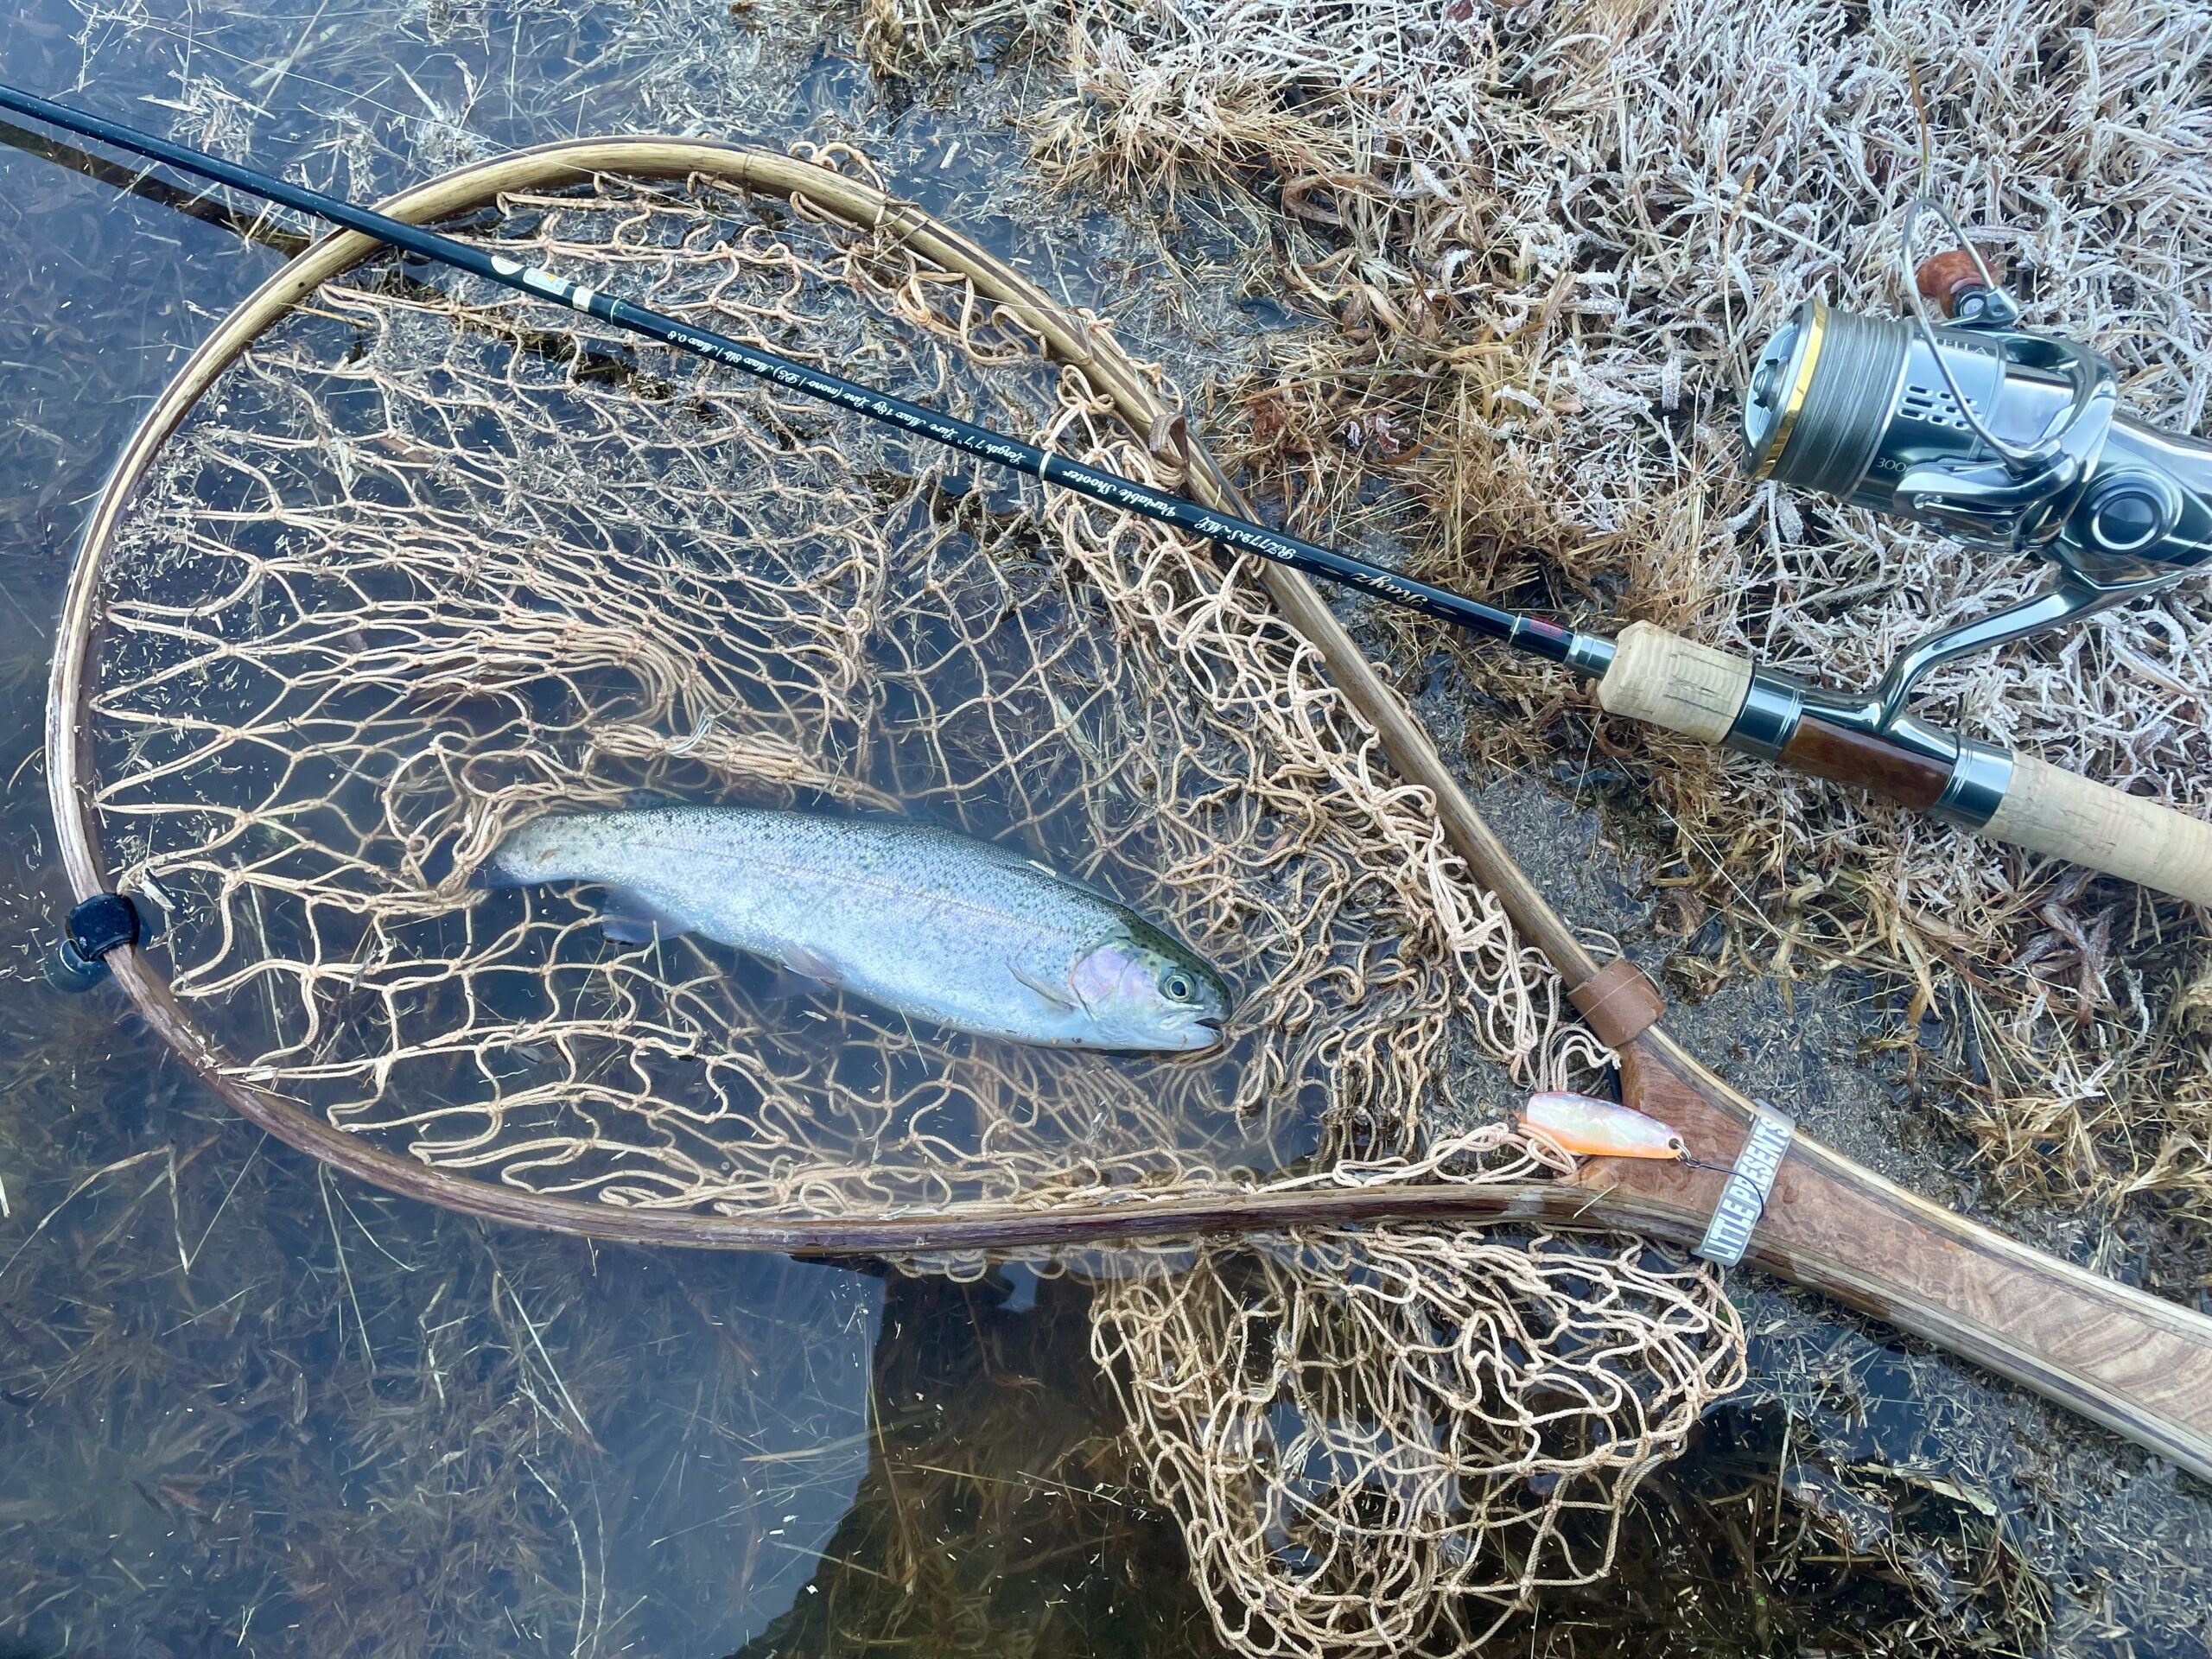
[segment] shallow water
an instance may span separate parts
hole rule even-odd
[[[1137,1490],[1085,1344],[1083,1288],[1008,1269],[971,1286],[770,1258],[606,1249],[466,1221],[331,1177],[233,1117],[104,990],[71,1001],[38,982],[35,960],[70,899],[50,861],[37,738],[53,615],[81,518],[144,401],[276,256],[19,152],[0,150],[0,360],[12,419],[0,429],[0,718],[13,733],[0,899],[12,974],[0,986],[0,1644],[5,1653],[929,1654],[1207,1654],[1221,1650],[1185,1575],[1174,1524]],[[2202,1651],[2212,1501],[2092,1430],[1801,1299],[1744,1282],[1759,1382],[1648,1487],[1626,1533],[1619,1580],[1555,1598],[1501,1642],[1534,1652]],[[766,139],[859,137],[909,195],[1027,259],[1049,289],[1107,310],[1179,371],[1235,353],[1256,327],[1218,250],[1192,232],[1171,268],[1143,226],[1035,200],[1015,187],[1020,140],[997,117],[1044,72],[1020,64],[936,102],[871,79],[845,53],[852,20],[833,15],[815,42],[788,19],[727,5],[292,7],[237,15],[173,5],[92,10],[41,0],[0,26],[9,79],[237,154],[367,197],[483,150],[581,130],[708,130]],[[1584,868],[1592,823],[1536,790],[1498,799],[1534,868],[1579,883],[1588,918],[1630,931],[1638,906],[1611,874]],[[1784,1018],[1755,993],[1694,1035],[1751,1071],[1802,1064],[1800,1031],[1853,1041],[1847,1007]],[[1880,1088],[1834,1067],[1792,1091],[1851,1116]]]

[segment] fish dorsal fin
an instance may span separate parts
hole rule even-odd
[[[1094,880],[1071,874],[1038,857],[1017,841],[996,841],[970,835],[961,829],[931,819],[893,815],[882,820],[887,825],[899,827],[955,845],[969,855],[991,858],[1009,868],[1017,869],[1058,887],[1083,892],[1128,915],[1127,903],[1117,893]],[[863,814],[861,821],[874,822],[874,818]]]
[[[656,907],[651,901],[630,889],[609,887],[598,920],[605,937],[625,944],[649,944],[681,936],[690,931],[690,924]]]
[[[1019,867],[1058,887],[1082,892],[1113,907],[1116,912],[1128,912],[1128,906],[1119,895],[1092,879],[1067,873],[1039,859],[1015,845],[982,842],[1012,866]]]

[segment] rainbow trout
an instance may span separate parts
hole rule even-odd
[[[905,1015],[960,1031],[1028,1044],[1127,1051],[1195,1051],[1216,1046],[1230,1003],[1225,983],[1190,950],[1105,893],[1055,874],[1013,850],[923,823],[833,817],[740,807],[683,805],[539,817],[516,830],[491,855],[482,878],[495,887],[582,881],[607,889],[600,925],[610,938],[632,942],[696,932]]]

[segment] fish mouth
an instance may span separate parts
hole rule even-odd
[[[1209,1016],[1202,1016],[1196,1019],[1192,1023],[1217,1034],[1224,1031],[1226,1024],[1225,1018]]]

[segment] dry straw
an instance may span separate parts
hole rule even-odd
[[[2030,296],[2030,322],[2079,337],[2116,359],[2130,406],[2183,431],[2201,426],[2212,378],[2212,18],[2189,0],[2133,0],[2080,13],[2057,7],[1591,3],[1528,5],[1079,1],[1063,5],[877,0],[869,36],[880,63],[904,69],[1015,41],[1058,58],[1068,90],[1032,118],[1038,159],[1064,185],[1163,201],[1243,202],[1243,232],[1281,245],[1281,288],[1325,322],[1297,334],[1238,390],[1249,421],[1243,455],[1308,528],[1353,520],[1362,478],[1393,475],[1427,506],[1417,549],[1423,574],[1611,625],[1641,617],[1838,683],[1866,683],[1908,639],[2018,596],[2040,570],[1742,481],[1729,414],[1751,351],[1808,292],[1860,309],[1888,310],[1897,208],[1923,177],[1924,108],[1931,188],[1974,225]],[[2107,1203],[2148,1193],[2200,1229],[2212,1221],[2212,1048],[2199,1019],[2209,968],[2196,917],[1770,768],[1600,726],[1600,751],[1631,761],[1661,810],[1689,931],[1712,905],[1726,916],[1728,941],[1693,974],[1859,965],[1892,976],[1907,1046],[1929,1012],[1944,1019],[1962,1124],[2011,1192]],[[2199,584],[2099,619],[2070,635],[1950,668],[1932,683],[1937,715],[2091,776],[2202,812],[2212,806],[2212,604]],[[1482,741],[1503,760],[1548,753],[1588,716],[1559,678],[1486,656],[1470,671],[1537,718],[1491,725]]]

